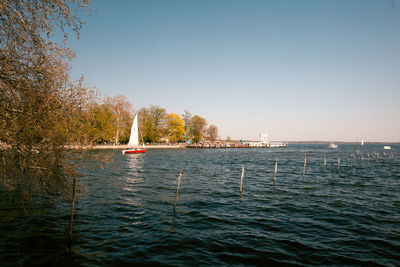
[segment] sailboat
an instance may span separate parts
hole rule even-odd
[[[130,137],[127,149],[122,151],[123,154],[146,153],[146,150],[143,143],[143,148],[131,148],[139,145],[138,126],[138,115],[136,114],[132,124]]]
[[[363,138],[361,141],[361,146],[365,145],[364,144]]]

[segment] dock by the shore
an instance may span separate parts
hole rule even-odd
[[[210,148],[249,148],[252,147],[248,144],[235,144],[237,143],[227,144],[209,143],[199,143],[197,144],[187,144],[186,147],[189,148],[199,149]]]
[[[280,147],[287,147],[287,143],[272,144],[268,143],[264,144],[260,143],[200,143],[196,144],[187,144],[186,147],[189,148],[199,149],[210,148],[261,148]]]

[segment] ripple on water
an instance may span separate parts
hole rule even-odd
[[[74,225],[74,245],[70,254],[65,248],[65,232],[68,227],[67,207],[57,210],[57,214],[48,208],[41,216],[34,216],[29,219],[22,217],[10,223],[1,222],[2,236],[0,240],[0,261],[12,265],[58,263],[90,265],[160,264],[171,265],[262,265],[275,264],[308,265],[400,265],[400,201],[398,192],[400,187],[400,159],[398,153],[400,146],[392,145],[394,158],[383,163],[374,160],[359,162],[353,158],[350,163],[351,145],[342,145],[335,151],[327,150],[325,145],[294,145],[284,149],[168,150],[150,150],[144,155],[123,155],[118,151],[114,151],[114,165],[103,171],[91,171],[84,180],[88,183],[89,194],[77,202]],[[178,174],[183,166],[183,174],[175,214],[173,208]],[[368,145],[359,150],[361,154],[372,153],[378,146]],[[245,168],[242,197],[239,191],[242,164]],[[273,178],[276,157],[278,157],[278,171],[275,186]],[[304,180],[302,176],[305,152],[307,155],[307,165]],[[323,175],[323,152],[327,155],[326,171]],[[338,156],[341,160],[340,173],[337,169]]]

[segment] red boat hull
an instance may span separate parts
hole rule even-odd
[[[130,150],[124,150],[124,154],[132,154],[141,153],[145,153],[146,151],[146,149],[134,149]]]

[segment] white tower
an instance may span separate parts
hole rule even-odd
[[[261,133],[260,136],[261,143],[265,145],[266,144],[268,144],[268,134],[266,133]]]

